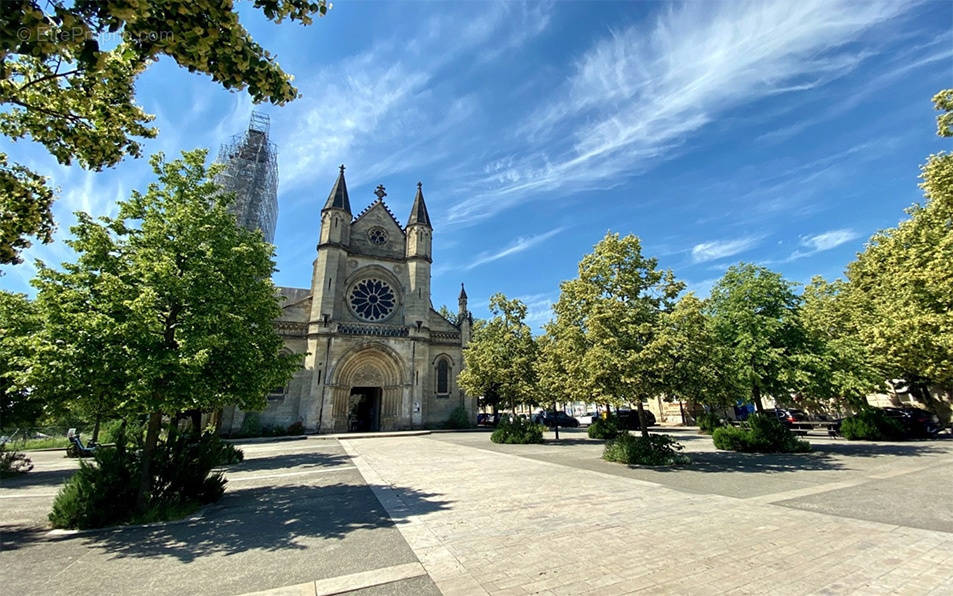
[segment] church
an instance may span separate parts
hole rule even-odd
[[[462,283],[456,320],[450,321],[433,308],[430,292],[433,230],[420,183],[406,225],[402,226],[384,202],[385,188],[378,185],[376,199],[356,217],[352,214],[343,167],[323,208],[310,289],[279,287],[284,306],[277,326],[287,351],[306,355],[303,366],[286,386],[274,389],[268,396],[267,408],[258,415],[262,426],[285,427],[300,422],[307,432],[387,431],[441,426],[456,407],[463,407],[475,422],[477,399],[468,397],[455,381],[464,364],[462,352],[470,338],[472,321]],[[246,413],[233,408],[223,411],[223,431],[238,432],[242,427]]]

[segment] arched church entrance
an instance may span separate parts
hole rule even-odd
[[[384,346],[372,346],[356,350],[344,356],[334,371],[332,379],[334,388],[332,413],[335,431],[362,432],[394,429],[399,427],[402,401],[402,378],[399,358]]]
[[[380,430],[380,418],[382,395],[382,387],[353,387],[349,399],[348,418],[347,423],[349,432],[363,432]]]

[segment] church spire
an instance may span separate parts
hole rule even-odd
[[[344,174],[345,167],[342,163],[340,167],[340,174],[332,190],[324,207],[324,210],[335,208],[345,210],[350,216],[351,212],[349,201]]]
[[[417,190],[409,219],[406,228],[415,225],[423,225],[432,229],[431,223],[422,192],[422,182],[417,182]]]
[[[459,311],[458,312],[458,320],[462,321],[464,317],[468,316],[468,297],[465,291],[463,282],[461,284],[461,288],[458,300]]]

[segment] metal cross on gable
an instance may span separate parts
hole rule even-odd
[[[383,185],[378,185],[378,186],[374,193],[378,198],[380,200],[382,200],[387,194]]]

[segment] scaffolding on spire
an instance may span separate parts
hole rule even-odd
[[[233,136],[230,142],[222,145],[217,160],[226,166],[216,179],[223,189],[235,193],[235,199],[228,209],[236,216],[238,224],[242,227],[261,230],[266,241],[273,244],[278,213],[277,190],[278,182],[277,147],[269,141],[270,118],[265,114],[253,110],[247,132]]]

